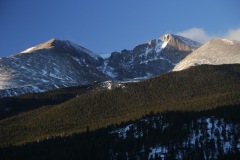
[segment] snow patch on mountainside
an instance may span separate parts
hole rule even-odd
[[[33,51],[35,47],[30,47],[32,48],[29,48],[21,52],[22,53],[28,53],[32,51],[32,49]]]
[[[0,61],[0,97],[13,96],[25,93],[39,92],[43,92],[49,90],[57,88],[74,86],[83,85],[91,83],[95,81],[100,81],[111,79],[95,68],[101,65],[100,61],[103,60],[100,56],[95,56],[92,52],[69,41],[63,41],[52,39],[44,43],[30,48],[18,54],[3,58]]]
[[[120,81],[138,81],[138,77],[149,78],[153,76],[168,72],[180,61],[195,48],[190,48],[184,44],[182,42],[190,44],[195,43],[178,36],[167,34],[160,38],[152,40],[148,43],[138,45],[132,50],[123,50],[120,52],[113,52],[109,58],[104,59],[91,51],[67,40],[60,40],[53,38],[46,42],[27,49],[15,55],[0,59],[0,89],[11,89],[13,90],[8,90],[9,96],[30,92],[38,92],[45,91],[50,89],[87,84],[96,81],[101,82],[107,80],[114,79]],[[177,45],[183,46],[190,51],[182,50]],[[176,46],[173,46],[172,41],[179,41]],[[18,88],[25,88],[23,91],[22,93]],[[31,86],[39,86],[37,88]],[[181,42],[180,39],[184,39]]]
[[[166,42],[163,42],[161,47],[164,48],[167,46],[168,42],[164,41]]]
[[[103,64],[103,66],[99,67],[98,66],[98,70],[102,72],[112,78],[115,78],[116,77],[116,73],[114,73],[114,68],[113,68],[109,66],[108,65],[108,60],[105,60]]]
[[[150,75],[155,76],[153,75],[158,75],[172,70],[174,66],[184,58],[191,52],[201,45],[200,43],[191,40],[183,37],[169,34],[167,34],[157,39],[154,39],[144,44],[137,45],[133,50],[123,50],[120,52],[113,52],[109,58],[105,60],[104,65],[99,68],[104,73],[108,75],[113,78],[120,80],[127,79],[133,79],[137,77],[145,77]]]

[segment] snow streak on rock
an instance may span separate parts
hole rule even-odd
[[[104,65],[100,69],[106,74],[110,76],[119,80],[132,79],[138,77],[144,77],[149,76],[149,78],[152,76],[161,74],[169,71],[173,69],[173,67],[190,53],[202,45],[199,43],[183,37],[169,34],[167,34],[157,39],[152,40],[147,43],[136,46],[133,50],[123,50],[120,52],[113,52],[109,58],[105,59]]]
[[[87,84],[92,83],[95,81],[102,81],[110,79],[96,68],[102,65],[103,61],[101,57],[96,55],[90,51],[73,43],[69,41],[63,41],[52,39],[44,43],[28,49],[18,54],[8,57],[0,59],[0,97],[14,96],[25,93],[38,92],[42,92],[53,89],[64,87],[75,86]]]
[[[42,92],[57,88],[82,85],[92,83],[96,81],[101,82],[106,80],[129,81],[135,82],[141,80],[170,71],[173,67],[187,55],[198,47],[200,46],[200,44],[186,38],[174,35],[167,34],[157,39],[151,40],[150,42],[136,46],[133,50],[122,50],[121,53],[117,52],[113,52],[110,57],[105,59],[85,48],[77,45],[67,40],[59,40],[54,38],[46,42],[25,50],[15,55],[0,59],[0,97],[13,96],[25,93],[38,92]]]

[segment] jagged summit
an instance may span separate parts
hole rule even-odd
[[[168,45],[174,47],[176,49],[177,49],[184,51],[193,51],[201,46],[202,44],[198,42],[192,40],[184,37],[172,34],[166,34],[159,38],[163,41],[168,43]]]
[[[100,56],[87,49],[72,42],[68,40],[60,40],[56,38],[53,38],[43,43],[27,49],[21,52],[20,53],[20,54],[25,53],[31,53],[43,50],[54,50],[58,52],[63,52],[67,53],[76,52],[76,53],[83,52],[88,54],[92,57],[98,59],[96,58],[101,58]]]
[[[147,43],[138,45],[131,50],[127,50],[125,49],[120,52],[113,52],[109,58],[105,60],[104,66],[102,68],[102,72],[114,78],[120,79],[142,77],[149,77],[163,73],[167,72],[170,70],[178,63],[190,53],[198,48],[202,44],[183,37],[170,34],[166,34],[161,37],[157,39],[152,40]]]
[[[127,50],[125,49],[120,52],[113,52],[110,57],[105,59],[95,54],[91,51],[70,41],[53,38],[43,43],[27,49],[17,54],[1,59],[0,60],[0,97],[11,96],[31,92],[40,92],[50,90],[56,88],[66,87],[91,83],[95,81],[100,81],[112,79],[122,81],[137,79],[146,79],[172,70],[174,66],[200,45],[199,43],[190,40],[186,38],[170,34],[167,34],[159,38],[143,44],[138,45],[131,50]]]
[[[167,42],[172,39],[176,38],[176,35],[172,34],[165,34],[159,38],[161,40]]]
[[[162,43],[162,48],[165,48],[167,45],[168,43],[168,46],[174,47],[175,49],[179,49],[183,51],[192,51],[200,47],[202,44],[198,42],[192,40],[184,37],[172,34],[166,34],[162,36],[158,39],[156,39],[150,40],[147,44],[149,45],[159,43],[159,42]]]
[[[234,40],[222,39],[218,39],[213,39],[209,41],[198,49],[189,55],[178,64],[177,64],[173,70],[174,71],[178,71],[189,68],[189,67],[198,65],[207,64],[217,65],[224,64],[229,64],[240,63],[240,42]]]
[[[58,39],[54,38],[51,39],[43,43],[27,49],[19,53],[30,53],[37,50],[44,49],[48,49],[54,47],[54,45],[53,44],[58,42],[55,41],[60,41]]]

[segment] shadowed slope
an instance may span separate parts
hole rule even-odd
[[[168,73],[139,83],[124,84],[124,86],[116,87],[109,90],[102,90],[85,94],[77,98],[72,99],[59,105],[49,107],[47,106],[21,114],[17,116],[6,119],[0,121],[0,145],[3,146],[14,144],[14,145],[48,138],[56,136],[61,136],[71,134],[75,132],[84,132],[88,126],[92,130],[103,127],[108,125],[139,118],[151,112],[182,111],[188,111],[192,110],[196,111],[212,109],[221,106],[236,104],[240,104],[240,65],[230,65],[212,66],[205,65],[195,67],[179,72]]]

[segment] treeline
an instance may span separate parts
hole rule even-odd
[[[11,146],[4,148],[0,148],[0,157],[5,160],[24,159],[24,160],[33,159],[37,160],[44,159],[120,159],[128,159],[132,160],[137,159],[240,159],[240,116],[239,118],[240,109],[240,105],[222,107],[212,110],[197,112],[192,111],[184,112],[177,111],[162,113],[151,113],[143,117],[139,120],[131,121],[117,125],[112,125],[105,128],[90,131],[88,127],[85,128],[86,132],[76,134],[66,137],[56,137],[52,139],[28,144],[20,146]]]
[[[0,98],[0,119],[2,119],[16,115],[22,112],[24,112],[38,108],[43,106],[59,104],[88,92],[89,91],[93,89],[101,87],[100,86],[100,84],[94,83],[96,84],[91,84],[82,86],[70,87],[58,89],[53,90],[42,93],[29,93],[21,95],[14,97],[10,97]]]
[[[58,105],[41,107],[0,121],[0,146],[17,145],[58,136],[64,136],[85,131],[87,126],[91,130],[95,130],[113,124],[117,124],[140,118],[150,112],[185,111],[199,111],[212,109],[221,106],[240,104],[240,65],[231,65],[211,66],[205,65],[195,67],[179,72],[168,73],[139,83],[133,83],[125,84],[121,87],[116,87],[110,90],[109,89],[92,92],[88,92]]]

